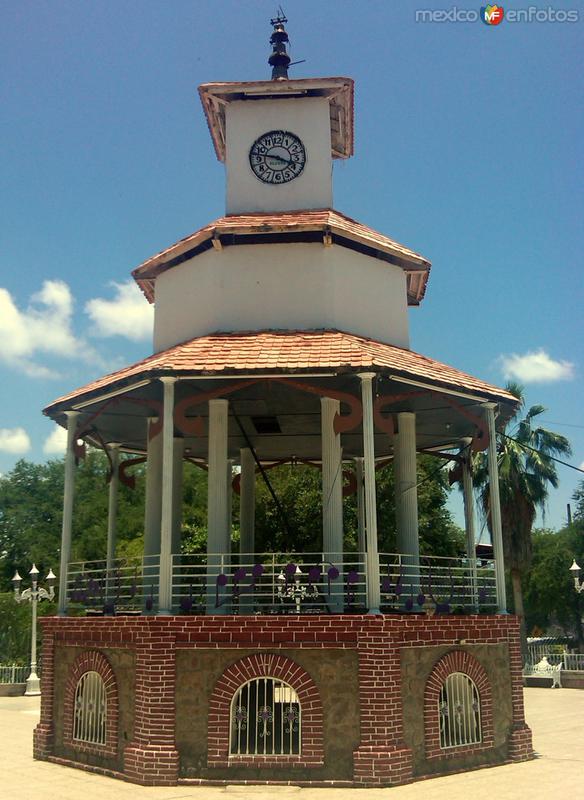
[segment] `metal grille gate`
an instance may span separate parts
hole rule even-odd
[[[83,674],[76,687],[74,706],[74,722],[73,739],[94,744],[106,744],[106,694],[104,681],[96,671],[90,671]]]
[[[447,677],[441,689],[438,703],[439,707],[440,731],[440,747],[446,748],[477,743],[481,742],[480,697],[477,689],[471,678],[461,672],[454,672]]]
[[[291,686],[277,679],[266,677],[253,679],[240,687],[234,695],[231,706],[230,725],[230,755],[300,755],[301,727],[301,709],[297,693]]]

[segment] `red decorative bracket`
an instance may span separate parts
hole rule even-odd
[[[136,481],[135,476],[127,474],[127,470],[132,467],[147,461],[146,457],[143,456],[120,461],[118,471],[120,482],[131,489],[134,489]]]
[[[360,400],[356,397],[348,393],[328,388],[324,388],[301,382],[291,379],[284,379],[274,378],[273,380],[284,385],[289,385],[302,391],[309,393],[315,394],[321,397],[329,397],[337,400],[349,406],[351,413],[344,415],[336,414],[334,419],[333,428],[336,434],[350,431],[357,427],[362,419],[362,406]]]
[[[204,393],[189,396],[183,399],[176,404],[174,412],[174,422],[176,427],[184,434],[202,437],[205,435],[205,425],[202,417],[187,418],[186,413],[187,409],[197,406],[209,400],[224,397],[240,389],[259,383],[261,379],[251,379],[226,386]]]
[[[427,394],[427,391],[414,391],[412,392],[407,392],[395,395],[390,395],[380,396],[375,399],[373,413],[375,426],[380,430],[385,432],[392,438],[395,433],[395,429],[392,416],[384,417],[381,410],[388,405],[392,405],[403,400]]]

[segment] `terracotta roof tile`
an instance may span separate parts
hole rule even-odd
[[[424,296],[431,265],[423,256],[369,227],[333,209],[317,209],[275,213],[261,213],[230,215],[219,218],[148,259],[131,272],[149,302],[154,302],[156,278],[183,257],[190,258],[196,255],[193,251],[214,239],[236,235],[287,234],[320,231],[332,233],[340,243],[352,242],[393,259],[407,274],[409,299],[412,304],[418,304]]]
[[[515,402],[514,397],[504,390],[416,352],[362,337],[334,330],[312,331],[271,331],[232,333],[217,333],[187,341],[99,379],[54,401],[43,412],[49,415],[56,414],[80,401],[144,379],[170,373],[178,375],[219,375],[244,373],[291,374],[302,375],[302,370],[332,372],[341,369],[357,371],[364,368],[376,370],[389,370],[404,377],[495,399]]]

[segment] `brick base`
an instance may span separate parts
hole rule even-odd
[[[410,749],[405,747],[379,746],[361,746],[353,753],[354,763],[354,779],[356,784],[375,785],[395,785],[405,783],[412,779],[412,753]]]
[[[179,766],[179,754],[175,748],[164,745],[129,745],[124,751],[124,773],[128,780],[143,785],[176,785],[178,780]]]
[[[39,723],[34,730],[33,737],[33,757],[38,760],[45,760],[53,754],[54,736],[53,726]]]
[[[533,759],[534,757],[532,742],[532,733],[530,728],[526,725],[522,725],[511,732],[508,739],[509,745],[509,757],[512,761],[517,762]]]
[[[471,669],[470,648],[479,645],[499,645],[509,648],[509,672],[499,671],[500,681],[508,681],[514,726],[499,727],[496,752],[487,726],[483,731],[484,754],[474,752],[470,767],[510,761],[523,761],[532,757],[531,732],[524,720],[518,623],[512,616],[335,615],[123,617],[82,618],[44,617],[42,623],[45,635],[42,716],[34,737],[34,758],[49,760],[64,756],[65,729],[54,731],[55,705],[66,695],[68,675],[54,668],[65,647],[75,647],[85,654],[122,650],[132,654],[123,669],[132,670],[132,697],[126,700],[133,705],[132,725],[126,721],[115,739],[115,753],[104,760],[101,767],[83,766],[94,771],[101,769],[141,785],[176,785],[190,770],[179,778],[180,762],[176,741],[176,713],[177,651],[231,651],[216,659],[226,678],[207,699],[209,715],[205,743],[213,770],[188,779],[205,783],[206,779],[231,780],[227,768],[238,766],[233,780],[246,782],[246,769],[228,756],[229,704],[237,687],[250,677],[272,675],[287,682],[301,697],[303,720],[302,755],[297,758],[294,769],[259,772],[257,758],[248,764],[250,781],[275,780],[275,784],[301,781],[316,785],[352,778],[355,786],[393,786],[422,777],[430,729],[416,738],[416,721],[404,723],[404,705],[407,701],[402,669],[407,653],[417,648],[436,649],[436,664],[451,659],[450,668],[470,675],[480,688],[483,720],[489,721],[493,705],[489,689]],[[321,685],[296,660],[295,653],[320,649],[355,650],[351,670],[359,695],[349,731],[355,734],[346,747],[342,770],[338,770],[329,740],[335,721],[320,699]],[[465,768],[464,752],[436,764],[436,774]],[[432,735],[437,736],[439,722],[435,713],[431,720]],[[418,680],[418,688],[429,679],[412,673],[407,680]],[[79,751],[79,764],[96,760]],[[186,749],[183,736],[178,736],[179,747]],[[353,775],[348,766],[353,753]],[[214,757],[221,759],[221,765],[211,763]],[[317,768],[302,772],[296,767]],[[430,704],[434,711],[438,696]]]

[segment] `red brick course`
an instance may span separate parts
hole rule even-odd
[[[509,736],[509,759],[520,760],[532,757],[531,734],[524,719],[518,624],[514,616],[340,615],[304,616],[166,616],[83,618],[44,618],[43,692],[40,722],[35,732],[35,758],[52,758],[54,737],[52,724],[55,645],[74,645],[96,651],[105,648],[133,649],[136,657],[135,739],[124,749],[124,773],[127,779],[147,785],[176,784],[179,779],[179,757],[175,742],[175,656],[177,649],[215,648],[234,651],[234,672],[227,670],[216,688],[210,713],[216,715],[209,729],[209,763],[225,763],[228,745],[228,709],[237,676],[238,684],[268,668],[288,669],[286,682],[312,692],[303,699],[302,710],[314,711],[314,724],[302,746],[302,766],[317,765],[323,761],[322,718],[317,690],[306,673],[293,674],[294,662],[278,654],[279,650],[334,648],[356,649],[359,657],[360,744],[354,755],[354,782],[358,785],[391,785],[412,780],[412,755],[403,740],[400,658],[402,648],[436,646],[452,648],[433,673],[439,675],[443,669],[462,665],[480,689],[483,719],[483,744],[487,749],[491,740],[490,695],[479,664],[463,649],[465,645],[507,643],[510,654],[510,678],[513,708],[513,726]],[[429,753],[438,727],[428,712]],[[237,661],[237,650],[257,648],[258,656]],[[252,757],[251,770],[258,768],[258,761]],[[270,756],[270,766],[282,763]],[[456,756],[452,756],[452,768],[456,770]]]

